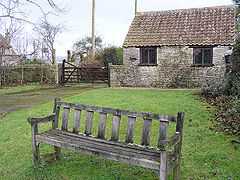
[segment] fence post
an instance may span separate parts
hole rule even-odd
[[[44,71],[42,62],[41,61],[40,68],[41,73],[39,74],[41,74],[40,77],[40,84],[43,84]]]
[[[62,69],[61,82],[62,86],[64,86],[65,82],[65,64],[66,60],[64,58],[62,65]]]
[[[21,69],[21,85],[23,85],[24,79],[24,66],[22,62]]]
[[[71,62],[71,51],[69,50],[67,50],[67,62]]]
[[[3,66],[2,68],[3,64],[3,48],[0,48],[0,87],[3,86],[2,78],[3,74]]]
[[[111,87],[111,76],[110,67],[112,64],[113,63],[108,63],[107,69],[108,73],[108,86]]]

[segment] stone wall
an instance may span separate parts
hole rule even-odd
[[[213,80],[222,80],[226,69],[224,58],[225,53],[229,47],[223,46],[218,46],[213,49],[213,62],[214,66],[210,67],[199,67],[193,66],[193,49],[188,47],[176,46],[171,47],[162,47],[158,48],[157,66],[139,66],[140,60],[140,52],[138,48],[125,48],[124,50],[123,65],[114,65],[110,66],[110,76],[111,86],[140,87],[150,87],[173,88],[190,88],[199,87],[208,81]]]

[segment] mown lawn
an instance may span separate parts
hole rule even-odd
[[[103,106],[110,107],[127,109],[137,111],[150,111],[163,114],[175,114],[179,111],[185,111],[186,117],[184,127],[183,155],[182,166],[182,179],[238,179],[240,176],[240,147],[231,145],[231,141],[234,137],[227,136],[210,130],[212,126],[211,121],[214,111],[208,105],[200,101],[198,96],[194,95],[194,91],[175,90],[133,89],[112,89],[105,88],[99,89],[91,90],[63,99],[70,102],[78,102]],[[123,164],[97,158],[93,156],[87,156],[68,151],[63,151],[63,159],[57,162],[43,162],[40,168],[36,169],[32,167],[31,156],[31,136],[30,127],[26,121],[27,117],[45,115],[51,113],[52,106],[52,102],[35,106],[34,108],[21,110],[12,112],[0,120],[0,179],[90,179],[131,179],[158,179],[157,175],[153,172],[142,168],[130,166]],[[46,145],[41,146],[42,155],[52,152],[52,148]],[[137,134],[136,141],[139,141],[139,137],[141,130],[141,125],[137,125]],[[121,138],[124,138],[125,124],[121,129]],[[158,131],[158,126],[154,125],[153,130],[153,134]],[[156,138],[153,138],[153,145]],[[43,129],[48,128],[44,125]]]

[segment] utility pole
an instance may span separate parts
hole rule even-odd
[[[95,40],[95,0],[92,0],[92,60],[96,59],[95,58],[95,54],[96,50],[95,47],[96,49],[95,45],[96,47]]]
[[[2,78],[3,72],[2,74],[3,68],[2,70],[3,66],[2,68],[3,60],[3,47],[0,47],[0,89],[2,86]]]
[[[135,16],[137,14],[138,8],[138,0],[135,0]]]

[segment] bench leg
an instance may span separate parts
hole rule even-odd
[[[61,148],[54,146],[54,148],[56,160],[60,160],[61,154]]]
[[[34,166],[38,166],[38,165],[40,161],[40,155],[39,148],[39,144],[35,144],[37,145],[33,145],[33,162]]]
[[[40,159],[39,144],[40,143],[37,143],[35,135],[38,133],[38,128],[37,124],[33,124],[32,127],[32,148],[33,158],[33,162],[34,166],[37,166],[39,163]]]
[[[175,150],[177,157],[176,161],[176,165],[173,170],[173,179],[176,180],[180,180],[180,174],[181,176],[180,172],[181,174],[180,170],[181,171],[180,167],[181,163],[181,141],[180,144],[179,144],[175,146]]]
[[[178,163],[174,169],[173,170],[173,179],[176,180],[180,180],[180,166],[179,161]]]
[[[160,154],[160,174],[159,179],[162,180],[167,180],[167,174],[168,176],[167,167],[167,153],[166,151],[162,151]]]

